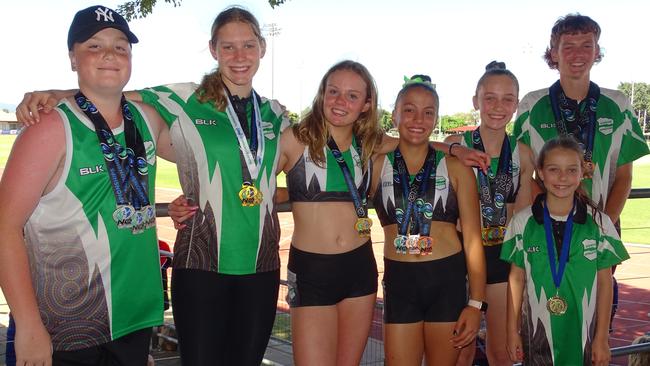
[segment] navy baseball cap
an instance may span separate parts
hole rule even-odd
[[[123,32],[131,44],[138,43],[138,39],[130,30],[127,21],[119,14],[110,8],[99,5],[95,5],[79,11],[76,14],[69,29],[68,38],[68,49],[72,50],[74,43],[86,41],[98,32],[106,28],[114,28]]]

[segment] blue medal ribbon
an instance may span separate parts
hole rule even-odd
[[[563,237],[561,252],[558,259],[556,253],[550,214],[545,199],[543,203],[544,217],[544,227],[546,236],[547,250],[552,277],[557,290],[559,290],[560,284],[563,277],[568,259],[569,252],[572,234],[574,211],[575,209],[575,200],[567,219]]]
[[[87,99],[80,90],[74,97],[78,106],[94,125],[114,193],[118,210],[125,206],[132,205],[137,212],[142,209],[147,209],[150,204],[148,194],[148,165],[143,140],[134,122],[125,97],[121,97],[121,107],[124,123],[124,130],[126,147],[121,146],[116,140],[106,121],[91,101]],[[143,231],[140,229],[133,229],[137,231]],[[147,220],[153,220],[147,216]],[[147,227],[151,225],[147,222]]]
[[[556,127],[561,135],[571,134],[583,145],[584,151],[584,161],[591,162],[593,158],[597,103],[600,95],[600,89],[597,84],[590,82],[588,92],[585,100],[586,104],[582,112],[578,111],[579,115],[577,117],[575,109],[570,106],[568,98],[565,94],[558,79],[549,89],[549,98],[556,122]]]
[[[513,193],[514,189],[511,166],[512,162],[512,152],[510,142],[507,134],[505,134],[500,153],[498,165],[496,174],[492,174],[490,166],[487,173],[494,176],[492,183],[489,176],[478,168],[477,174],[479,193],[481,208],[482,226],[485,228],[496,226],[505,226],[507,219],[507,207],[506,202]],[[474,149],[486,152],[478,128],[472,132],[472,140]]]
[[[362,181],[360,187],[357,188],[349,168],[348,167],[338,146],[332,137],[330,137],[327,142],[327,146],[334,157],[342,173],[352,199],[356,214],[358,218],[368,218],[367,203],[367,192],[372,169],[372,164],[370,160],[368,163],[368,169],[364,172]],[[360,158],[362,155],[361,142],[359,139],[355,148]]]
[[[399,222],[398,235],[406,236],[409,232],[409,225],[411,234],[418,234],[429,237],[433,208],[434,196],[429,199],[426,195],[429,185],[429,181],[433,180],[435,185],[436,165],[435,156],[436,158],[435,150],[429,146],[424,166],[419,170],[414,179],[413,183],[409,182],[409,175],[407,167],[399,148],[396,148],[394,152],[394,159],[397,169],[394,169],[393,175],[394,185],[401,185],[402,201],[402,206],[405,207],[404,212]],[[415,216],[415,220],[411,220],[412,215]],[[435,187],[434,188],[434,195],[435,197]]]

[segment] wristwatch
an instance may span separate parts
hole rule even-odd
[[[471,299],[469,299],[467,305],[475,308],[479,310],[484,313],[487,311],[488,307],[488,303],[484,301],[480,301]]]

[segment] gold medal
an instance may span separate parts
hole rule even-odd
[[[253,185],[248,182],[243,183],[238,195],[244,207],[250,206],[254,206],[259,205],[262,201],[262,193]]]
[[[493,227],[482,228],[481,230],[483,245],[486,246],[493,246],[502,244],[505,236],[506,228],[505,226],[497,226]]]
[[[595,167],[593,162],[589,160],[583,160],[583,176],[586,178],[590,178],[594,175],[593,174]]]
[[[355,224],[355,228],[361,237],[368,238],[371,236],[371,228],[373,223],[371,219],[366,217],[361,217],[363,218],[358,218]]]
[[[557,294],[556,295],[548,299],[547,304],[547,308],[550,313],[554,315],[559,316],[565,314],[567,310],[568,306],[566,300],[561,297]]]

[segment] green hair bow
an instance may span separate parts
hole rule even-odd
[[[425,86],[430,88],[435,91],[436,89],[436,84],[432,84],[430,80],[426,80],[419,76],[411,78],[404,76],[404,83],[401,88],[405,88],[407,86],[415,84],[421,84]]]

